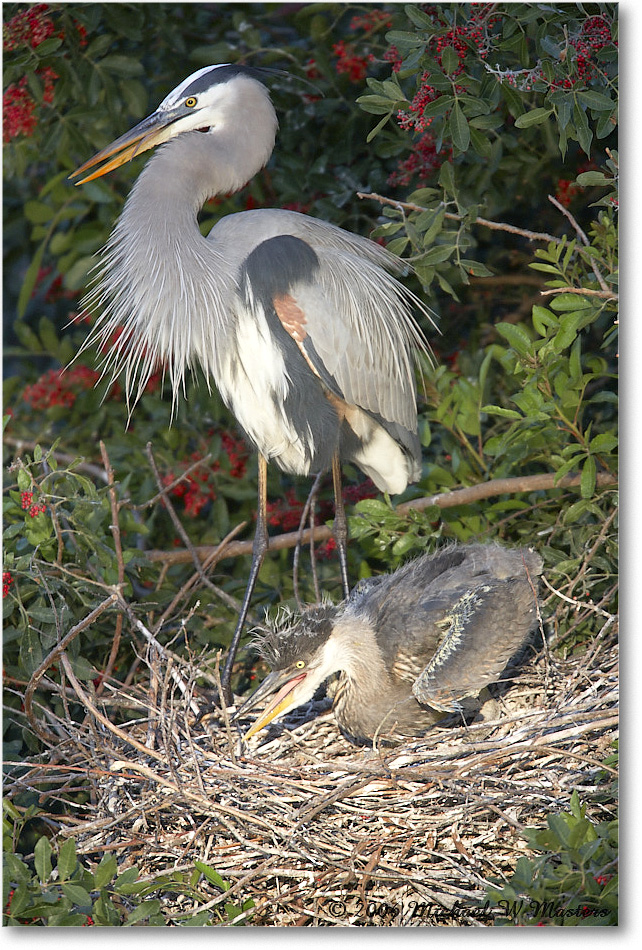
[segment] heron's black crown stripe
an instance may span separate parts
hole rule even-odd
[[[261,82],[268,78],[273,71],[268,68],[229,64],[214,67],[196,79],[181,92],[183,97],[195,96],[209,89],[216,84],[225,83],[239,75],[244,75]]]

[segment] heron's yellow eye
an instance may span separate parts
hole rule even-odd
[[[299,669],[303,669],[306,665],[304,661],[300,660],[295,663],[295,667]]]
[[[193,97],[188,97],[185,101],[184,105],[187,107],[191,108],[195,106],[197,102],[196,98],[192,96]]]

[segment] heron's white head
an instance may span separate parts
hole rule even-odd
[[[340,611],[335,607],[328,604],[308,609],[296,624],[283,627],[278,623],[257,635],[255,645],[264,658],[269,662],[273,670],[236,713],[234,719],[240,718],[264,700],[270,698],[266,708],[246,734],[245,739],[251,737],[288,710],[295,708],[311,700],[317,689],[334,673],[345,670],[350,661],[350,652],[346,646],[339,621]]]
[[[167,95],[154,112],[96,154],[73,172],[70,177],[74,178],[104,161],[103,165],[75,183],[79,185],[106,174],[143,152],[169,141],[186,132],[216,133],[225,130],[232,130],[238,135],[242,135],[241,118],[245,118],[245,125],[254,130],[252,142],[263,141],[262,154],[256,158],[264,164],[273,150],[278,124],[268,91],[261,81],[262,76],[269,74],[269,70],[240,65],[221,64],[202,68],[189,76]],[[265,126],[261,135],[257,134],[261,126]]]

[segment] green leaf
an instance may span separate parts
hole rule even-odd
[[[611,452],[618,446],[618,439],[616,435],[609,433],[602,433],[595,436],[591,441],[589,445],[590,451],[593,453]]]
[[[38,247],[26,272],[18,299],[17,310],[19,318],[23,317],[35,287],[41,266],[46,244],[46,240]]]
[[[64,841],[59,850],[57,866],[60,881],[65,881],[69,880],[77,865],[75,841],[73,838],[69,838]]]
[[[143,65],[139,59],[116,54],[102,58],[100,62],[100,68],[105,69],[120,76],[131,77],[141,75],[144,71]]]
[[[579,144],[586,155],[590,157],[593,134],[590,128],[586,114],[577,104],[573,111],[573,115]]]
[[[458,102],[455,102],[450,117],[450,127],[453,144],[462,152],[466,151],[470,144],[470,132],[467,120]]]
[[[156,899],[152,899],[150,900],[142,901],[129,915],[125,923],[125,926],[130,926],[139,921],[159,912],[161,907],[160,900]]]
[[[439,183],[448,194],[455,196],[455,190],[454,171],[452,163],[446,160],[441,166],[439,174]]]
[[[594,307],[594,305],[589,298],[580,294],[562,293],[553,297],[550,305],[553,310],[562,311],[576,311],[587,308]]]
[[[490,404],[482,406],[480,410],[481,412],[514,420],[520,420],[524,417],[520,412],[503,407]]]
[[[486,135],[481,131],[469,124],[469,128],[471,143],[474,149],[481,157],[487,159],[491,157],[492,150],[491,144]]]
[[[432,264],[442,262],[447,260],[451,257],[455,250],[455,245],[435,245],[426,252],[422,257],[423,264]]]
[[[52,870],[52,864],[51,860],[52,850],[49,839],[43,835],[37,840],[34,850],[34,863],[40,882],[44,884],[49,880]]]
[[[510,345],[519,355],[524,356],[531,353],[533,345],[529,335],[524,328],[518,325],[503,322],[496,325],[497,331],[507,340]]]
[[[541,108],[537,108],[518,116],[515,120],[515,126],[518,128],[525,128],[541,124],[546,121],[553,111],[552,109]]]
[[[578,100],[587,106],[592,110],[597,111],[611,111],[614,107],[617,104],[607,96],[602,93],[588,89],[577,93]]]
[[[113,879],[117,873],[117,863],[116,858],[112,855],[105,855],[94,872],[94,885],[97,889],[101,889]]]
[[[50,220],[54,214],[54,209],[49,205],[33,200],[25,202],[24,209],[24,213],[26,217],[31,223],[38,224],[42,224]]]
[[[405,5],[404,10],[405,14],[412,23],[420,29],[434,31],[434,22],[419,6],[411,5]],[[388,33],[385,38],[390,42]]]
[[[411,49],[423,46],[425,42],[423,38],[414,33],[406,31],[398,31],[389,31],[386,35],[386,39],[391,45],[395,45],[403,49]]]
[[[62,884],[62,890],[66,897],[75,905],[79,907],[85,907],[90,908],[92,904],[91,896],[85,888],[75,883],[66,882]]]
[[[451,74],[456,70],[459,65],[459,57],[452,46],[448,45],[443,48],[441,58],[442,68],[446,74]]]
[[[383,117],[377,124],[368,134],[366,140],[369,144],[378,134],[388,122],[391,116],[392,112],[387,112]]]
[[[218,872],[203,862],[195,860],[194,865],[210,882],[223,891],[227,891],[231,885],[225,881]]]
[[[614,179],[606,176],[602,172],[594,171],[587,171],[579,174],[576,179],[576,182],[583,187],[600,186],[614,185]]]
[[[593,497],[595,492],[596,480],[596,463],[593,456],[589,456],[586,460],[582,469],[580,489],[582,498],[587,499]]]

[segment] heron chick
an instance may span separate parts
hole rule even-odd
[[[543,560],[529,549],[509,549],[496,545],[450,545],[431,555],[420,557],[393,573],[360,582],[342,604],[310,607],[295,624],[282,629],[272,628],[258,635],[257,650],[274,669],[234,716],[239,719],[265,699],[271,697],[263,713],[246,733],[248,739],[287,711],[308,702],[321,684],[334,674],[339,674],[332,710],[345,736],[359,743],[422,735],[447,713],[460,711],[466,698],[477,696],[484,687],[498,681],[511,658],[521,650],[537,623],[537,588]]]

